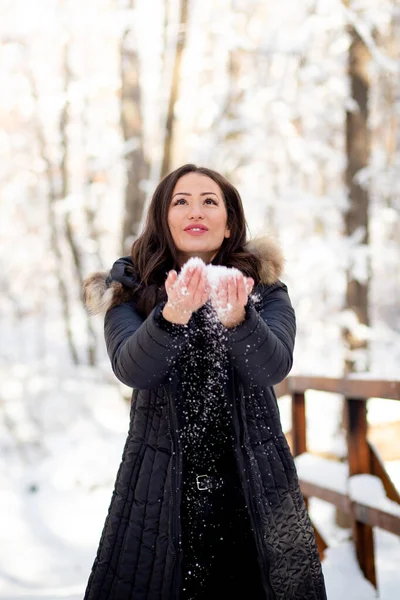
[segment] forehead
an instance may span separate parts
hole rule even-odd
[[[177,193],[184,192],[194,194],[199,193],[212,192],[216,194],[220,197],[222,196],[222,192],[218,184],[214,180],[207,176],[197,173],[188,173],[180,178],[177,182],[173,191],[173,195]]]

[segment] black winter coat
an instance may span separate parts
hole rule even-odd
[[[191,326],[172,325],[162,317],[162,304],[158,305],[145,320],[136,311],[134,301],[127,299],[134,282],[127,266],[131,265],[130,258],[117,260],[110,274],[96,274],[87,279],[85,286],[87,304],[92,311],[108,308],[105,318],[105,339],[113,370],[119,380],[133,389],[129,431],[110,506],[84,600],[175,600],[179,598],[179,520],[182,461],[177,431],[178,427],[175,399],[178,385],[177,373],[174,366],[180,353],[184,352]],[[286,287],[277,277],[282,267],[278,250],[270,242],[257,247],[263,258],[261,280],[247,306],[245,322],[226,332],[229,362],[228,387],[238,468],[251,523],[256,534],[255,540],[265,586],[265,598],[270,600],[267,590],[272,588],[275,600],[326,600],[326,595],[320,562],[313,531],[299,486],[294,462],[281,426],[276,397],[272,386],[283,380],[291,370],[295,333],[295,318]],[[125,301],[118,304],[118,296],[121,292]]]

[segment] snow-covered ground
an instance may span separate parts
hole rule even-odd
[[[82,369],[49,378],[36,369],[34,377],[29,368],[15,367],[2,372],[3,389],[11,400],[3,405],[6,421],[1,425],[2,455],[0,482],[0,599],[5,600],[57,600],[81,600],[96,551],[128,427],[129,408],[116,384],[110,380],[110,371]],[[330,600],[371,600],[378,597],[359,571],[347,531],[339,529],[334,525],[334,508],[325,502],[311,499],[310,510],[313,520],[330,544],[323,566]],[[380,600],[396,600],[400,587],[400,538],[382,531],[375,531]],[[22,411],[28,412],[39,393],[41,401],[41,410],[30,427],[12,426],[18,399],[26,401],[20,406],[19,423],[24,423]],[[388,467],[400,487],[400,466],[399,461]],[[29,389],[30,397],[23,396]]]

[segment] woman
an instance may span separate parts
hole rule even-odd
[[[129,432],[102,536],[84,600],[155,600],[235,598],[274,600],[323,600],[326,596],[315,539],[298,484],[294,463],[282,429],[273,386],[285,378],[291,369],[295,332],[295,318],[285,285],[278,280],[283,262],[279,249],[270,241],[246,242],[246,225],[241,199],[235,188],[217,172],[187,164],[162,179],[154,194],[143,233],[133,245],[131,256],[117,260],[109,274],[96,273],[85,281],[85,299],[91,312],[105,311],[105,339],[113,370],[118,379],[134,389]]]

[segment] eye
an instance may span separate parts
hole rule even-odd
[[[175,205],[186,203],[186,199],[182,198],[178,198],[174,203],[174,206],[177,206]]]
[[[205,201],[205,203],[217,205],[217,202],[212,198],[206,198]]]

